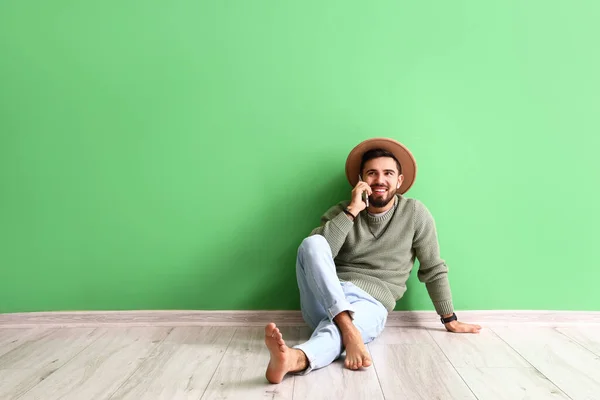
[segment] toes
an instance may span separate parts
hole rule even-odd
[[[275,324],[273,323],[269,323],[265,328],[265,335],[268,336],[272,336],[274,331],[277,329]]]
[[[358,370],[363,367],[368,367],[372,365],[372,360],[367,356],[363,356],[359,357],[347,357],[344,363],[344,366],[349,369],[354,370]]]

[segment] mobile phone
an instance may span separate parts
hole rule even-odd
[[[368,194],[366,191],[363,191],[362,196],[363,201],[365,202],[367,207],[369,207],[369,203]],[[359,181],[363,181],[361,176],[359,173]]]

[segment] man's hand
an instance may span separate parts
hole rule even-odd
[[[352,214],[357,215],[366,208],[366,204],[363,200],[362,196],[365,191],[369,197],[372,193],[372,189],[367,183],[363,181],[359,181],[358,183],[352,191],[351,197],[351,201],[348,207]]]
[[[445,324],[446,330],[450,332],[459,333],[479,333],[482,327],[478,325],[464,323],[457,321],[452,321]]]

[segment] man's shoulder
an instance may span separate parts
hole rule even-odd
[[[425,224],[429,224],[434,223],[434,219],[432,214],[429,208],[422,201],[415,199],[414,202],[414,214],[415,222],[417,226]]]
[[[397,194],[399,207],[400,207],[407,211],[414,211],[416,208],[421,206],[422,204],[418,199],[406,197],[402,195],[398,195]]]
[[[400,214],[404,214],[405,217],[412,217],[414,222],[417,226],[427,222],[431,220],[432,216],[428,208],[423,201],[415,198],[411,198],[400,196],[400,205],[402,205],[402,210]]]
[[[427,209],[426,205],[421,200],[414,198],[410,198],[402,196],[400,196],[401,200],[405,202],[407,206],[412,207],[415,211],[419,210]]]

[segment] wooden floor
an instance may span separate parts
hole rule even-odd
[[[344,370],[341,359],[327,367],[304,376],[289,376],[279,385],[269,385],[263,376],[269,357],[263,341],[264,331],[259,327],[181,327],[0,328],[0,399],[71,399],[78,400],[101,399],[312,399],[550,399],[600,399],[600,325],[575,325],[558,327],[530,327],[526,326],[485,328],[480,335],[450,334],[439,328],[407,327],[387,327],[382,336],[368,346],[374,361],[374,367],[359,371]],[[309,330],[303,327],[283,327],[284,338],[292,345],[308,338]]]

